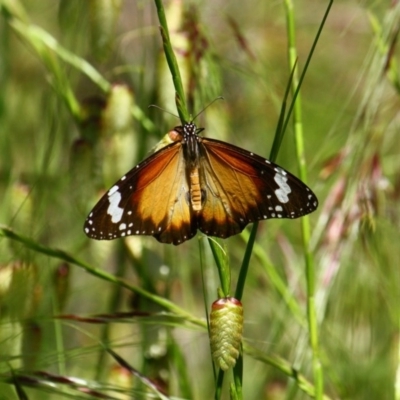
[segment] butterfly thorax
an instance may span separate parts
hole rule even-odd
[[[193,123],[189,123],[182,126],[183,133],[182,142],[186,174],[189,186],[188,200],[194,211],[200,211],[202,208],[202,203],[203,199],[200,178],[200,156],[201,158],[198,132],[200,131]]]
[[[197,167],[199,163],[199,151],[197,129],[195,125],[191,123],[185,125],[182,127],[178,127],[174,129],[181,132],[181,140],[186,166],[193,167]]]

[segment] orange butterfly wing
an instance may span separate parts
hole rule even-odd
[[[187,198],[187,194],[189,190],[185,173],[185,163],[182,152],[181,142],[175,142],[152,155],[134,168],[118,181],[102,198],[97,204],[87,218],[84,228],[87,235],[93,239],[104,240],[133,235],[152,235],[161,242],[178,244],[193,237],[196,233],[197,225],[193,220]]]
[[[241,232],[248,223],[269,218],[296,218],[314,211],[318,205],[318,201],[315,195],[306,185],[293,175],[267,160],[259,156],[240,148],[218,140],[202,138],[200,146],[203,157],[201,161],[202,165],[202,186],[205,196],[202,209],[198,217],[198,227],[204,234],[225,238]]]
[[[181,127],[177,127],[168,134],[171,144],[162,148],[134,168],[123,177],[101,198],[85,221],[84,230],[89,237],[100,240],[108,240],[131,235],[151,235],[161,242],[179,244],[193,237],[198,229],[208,235],[225,238],[241,232],[248,223],[268,218],[296,218],[314,211],[318,205],[318,201],[314,193],[297,178],[278,166],[263,158],[245,150],[227,143],[198,136],[200,130],[192,122]]]

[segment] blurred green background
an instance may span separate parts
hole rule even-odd
[[[128,376],[112,357],[104,353],[101,343],[107,344],[172,398],[213,399],[215,386],[206,328],[190,322],[189,315],[204,320],[211,303],[217,298],[218,274],[206,240],[201,235],[177,247],[159,244],[153,237],[136,237],[110,242],[90,241],[81,229],[87,214],[105,190],[143,158],[168,130],[180,123],[177,118],[148,105],[155,104],[176,115],[173,85],[162,50],[155,5],[148,1],[108,0],[21,1],[0,0],[0,237],[0,399],[23,398],[9,381],[13,369],[29,399],[90,398],[83,390],[51,377],[39,376],[36,371],[82,379],[78,386],[117,398],[150,398],[153,389],[139,377]],[[309,217],[312,229],[311,250],[317,274],[315,298],[326,395],[333,399],[400,399],[399,337],[400,307],[399,207],[400,187],[399,93],[397,36],[400,25],[400,4],[396,1],[347,1],[334,1],[301,90],[304,143],[308,183],[320,200],[319,209]],[[194,116],[218,96],[224,96],[195,119],[207,137],[221,139],[268,157],[289,76],[285,1],[232,1],[170,1],[165,4],[171,39],[181,69],[190,110]],[[243,299],[245,320],[244,339],[264,356],[278,355],[312,382],[311,356],[306,319],[306,281],[300,221],[274,220],[260,223]],[[303,399],[310,398],[283,369],[253,355],[244,355],[243,399]],[[324,1],[300,0],[293,3],[298,64],[302,71],[328,3]],[[162,315],[163,307],[111,280],[110,276],[122,277],[134,285],[170,300],[188,314]],[[235,283],[249,232],[224,240]],[[293,132],[290,124],[276,163],[298,175]],[[110,275],[101,277],[55,257],[49,249],[58,249]],[[30,240],[32,244],[6,237],[7,227]],[[77,320],[94,314],[108,314],[103,320]],[[41,251],[33,250],[34,245],[45,246]],[[222,398],[230,398],[227,386]]]

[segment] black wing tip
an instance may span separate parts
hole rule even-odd
[[[86,219],[84,226],[83,225],[83,230],[85,234],[88,238],[100,241],[105,240],[113,240],[118,238],[122,236],[111,231],[108,235],[107,235],[100,230],[96,230],[96,228],[90,216]]]

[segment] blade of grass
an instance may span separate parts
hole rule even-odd
[[[107,312],[111,313],[118,308],[121,302],[122,293],[122,289],[119,285],[115,285],[110,296],[109,303],[107,308]],[[102,380],[102,375],[105,369],[106,363],[106,350],[104,347],[99,351],[96,366],[96,371],[95,380]],[[126,264],[123,259],[124,252],[120,250],[117,254],[118,259],[117,262],[117,268],[115,272],[115,276],[122,278],[126,273]],[[102,328],[101,337],[100,342],[109,347],[111,327],[109,324],[105,324]],[[120,247],[123,247],[123,242],[120,242]]]
[[[237,284],[235,297],[240,300],[242,297],[250,260],[252,254],[259,223],[257,221],[253,223],[250,235],[247,242],[246,251],[242,263]],[[286,90],[284,98],[282,103],[280,115],[276,131],[274,137],[274,139],[270,154],[270,160],[275,161],[279,151],[280,145],[282,142],[285,131],[282,128],[285,118],[285,114],[286,104],[290,89],[290,84],[292,80],[294,72],[294,68],[293,68]]]
[[[182,124],[189,122],[190,118],[187,108],[186,103],[186,99],[183,87],[180,71],[178,65],[172,46],[170,39],[169,31],[164,8],[163,4],[161,0],[155,0],[155,4],[157,9],[158,18],[160,23],[160,31],[162,38],[164,51],[171,74],[176,93],[176,97],[175,99],[178,112],[179,116],[181,120]]]
[[[208,334],[210,331],[210,320],[208,306],[209,302],[208,298],[208,294],[206,288],[205,275],[204,270],[204,266],[205,262],[203,241],[199,239],[199,247],[200,261],[201,271],[202,283],[202,287],[204,306],[204,315],[206,316],[207,328]],[[210,360],[213,371],[213,377],[215,382],[217,382],[217,374],[215,365],[213,361],[211,346],[211,342],[209,340],[209,346]]]
[[[316,396],[316,388],[306,379],[304,375],[300,374],[293,366],[284,359],[278,356],[274,355],[273,356],[269,355],[268,356],[258,349],[244,342],[243,347],[244,353],[253,357],[253,358],[272,366],[276,368],[281,372],[295,381],[300,389],[301,390],[313,398]],[[330,396],[324,395],[320,398],[323,400],[330,400]]]
[[[240,350],[240,354],[236,363],[233,369],[234,380],[231,386],[231,397],[236,400],[244,399],[243,398],[243,346],[243,342]]]
[[[208,241],[213,254],[214,258],[216,262],[220,280],[222,292],[224,297],[229,297],[231,290],[231,272],[229,262],[226,251],[225,251],[220,243],[214,238],[208,238]]]
[[[113,357],[116,362],[128,371],[134,376],[140,380],[144,385],[152,391],[154,395],[163,400],[168,400],[169,398],[162,393],[158,387],[156,382],[154,382],[134,368],[122,357],[111,349],[109,348],[105,348],[108,353]]]
[[[292,314],[298,322],[302,327],[306,327],[307,323],[305,319],[302,312],[301,307],[294,296],[288,289],[287,285],[279,274],[271,261],[267,256],[263,247],[259,244],[255,242],[252,252],[254,255],[260,262],[264,269],[270,281],[281,297],[285,301],[288,308]],[[243,231],[242,236],[246,242],[250,241],[249,236],[254,232]]]
[[[296,66],[297,66],[297,60],[293,67],[289,78],[282,103],[281,109],[276,131],[274,136],[274,140],[271,149],[269,157],[270,161],[275,162],[285,133],[286,133],[286,126],[285,122],[289,120],[290,114],[290,109],[286,117],[286,111],[287,99],[288,99],[292,84]],[[295,95],[291,105],[292,107],[295,100]]]
[[[18,380],[13,370],[10,364],[9,366],[11,374],[11,380],[14,386],[19,400],[29,400],[29,398],[24,390],[22,386]]]
[[[215,392],[215,397],[214,395],[215,400],[219,400],[221,399],[223,383],[225,374],[223,370],[220,369],[218,375]]]
[[[133,285],[121,278],[115,276],[100,269],[92,267],[87,263],[76,258],[63,250],[55,249],[42,245],[29,238],[15,232],[11,229],[0,224],[0,237],[2,236],[21,243],[26,247],[39,253],[44,254],[50,257],[57,258],[80,267],[90,274],[108,282],[120,285],[129,290],[137,293],[183,318],[188,322],[200,327],[205,328],[206,324],[203,320],[193,316],[172,302],[162,297],[153,294],[135,285]]]
[[[304,68],[301,74],[297,85],[293,82],[291,87],[295,88],[293,95],[293,99],[289,107],[285,121],[283,127],[283,132],[285,132],[290,120],[296,101],[299,92],[306,74],[313,55],[320,36],[331,8],[333,4],[333,0],[330,0],[325,13],[322,20],[311,48],[306,60]],[[293,71],[297,63],[297,57],[295,52],[291,60],[290,65],[294,65],[291,67]]]
[[[321,23],[309,55],[300,82],[299,80],[296,65],[297,56],[295,30],[294,11],[292,0],[285,0],[284,4],[286,15],[288,46],[289,68],[294,71],[292,85],[292,90],[294,98],[292,103],[293,111],[293,121],[296,151],[299,169],[300,177],[302,181],[307,182],[304,148],[304,140],[302,120],[302,108],[301,103],[300,88],[318,40],[333,2],[333,0],[329,3],[325,14]],[[315,398],[319,400],[323,398],[324,386],[324,379],[319,347],[317,316],[315,300],[315,269],[312,254],[310,250],[310,226],[309,219],[307,216],[301,219],[302,237],[306,268],[307,296],[307,310],[310,340],[312,352],[312,363],[315,386]],[[291,114],[288,113],[288,119]],[[289,108],[290,113],[292,108]]]
[[[255,241],[258,226],[258,222],[253,224],[253,226],[250,235],[248,239],[245,253],[240,270],[237,284],[235,293],[235,297],[239,300],[241,300],[247,275],[250,261]]]

